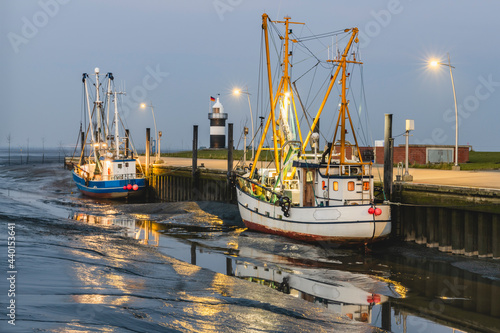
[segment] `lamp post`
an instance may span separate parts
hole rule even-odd
[[[453,76],[452,72],[452,68],[456,68],[455,67],[451,65],[449,53],[447,53],[448,61],[448,63],[443,63],[436,61],[431,61],[430,64],[431,66],[436,67],[440,65],[448,66],[450,71],[451,80],[453,92],[455,108],[455,118],[456,122],[455,127],[455,152],[454,165],[453,170],[460,170],[460,166],[458,164],[458,113],[456,96]]]
[[[152,102],[151,101],[149,107],[151,107],[152,114],[153,116],[155,131],[155,138],[156,142],[155,146],[156,150],[156,161],[154,162],[158,162],[159,160],[158,140],[158,134],[156,124],[155,116],[154,112],[154,108],[152,104]],[[144,109],[149,105],[146,105],[146,103],[143,103],[139,106]]]
[[[254,159],[255,143],[255,137],[254,128],[253,115],[251,107],[250,98],[250,93],[246,90],[247,91],[242,91],[239,89],[234,89],[233,92],[236,95],[242,94],[246,94],[248,98],[248,102],[249,106],[251,120],[252,138],[252,160]]]

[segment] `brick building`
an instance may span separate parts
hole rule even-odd
[[[445,163],[454,163],[455,147],[454,145],[409,145],[409,164]],[[374,158],[375,164],[384,164],[384,147],[361,147],[362,153],[367,150],[369,151],[374,149]],[[405,145],[404,144],[394,147],[393,156],[393,163],[405,162]],[[469,161],[469,156],[470,146],[458,146],[458,163],[465,163]]]

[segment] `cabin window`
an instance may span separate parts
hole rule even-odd
[[[353,181],[349,181],[351,182],[348,182],[348,191],[354,191],[355,187],[355,185]]]
[[[313,173],[312,171],[308,171],[306,174],[306,182],[309,183],[313,182]]]
[[[120,169],[122,168],[122,164],[120,163],[117,165],[119,170]]]
[[[363,191],[368,191],[370,188],[370,183],[368,182],[363,182]]]
[[[334,191],[338,191],[339,185],[338,187],[338,183],[339,182],[335,181],[333,183],[333,189]]]
[[[129,163],[127,161],[125,164],[126,169],[127,168],[129,167]]]

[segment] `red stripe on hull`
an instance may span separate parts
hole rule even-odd
[[[333,236],[324,236],[314,235],[282,230],[278,229],[272,229],[262,225],[245,220],[243,220],[244,224],[248,229],[264,233],[272,234],[286,237],[297,240],[308,242],[330,242],[348,245],[353,245],[366,244],[376,242],[384,239],[388,237],[366,238],[343,237]]]

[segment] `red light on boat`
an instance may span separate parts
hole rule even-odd
[[[134,191],[137,191],[139,187],[137,184],[134,184],[132,188],[133,188]]]
[[[380,208],[376,208],[374,212],[376,216],[378,216],[382,214],[382,210]]]
[[[132,185],[130,184],[128,184],[127,187],[128,190],[131,190],[132,189]]]
[[[375,209],[372,207],[371,206],[368,210],[369,215],[370,214],[374,214],[375,213]]]
[[[381,300],[380,295],[377,294],[367,295],[367,302],[371,304],[376,304],[380,303]]]

